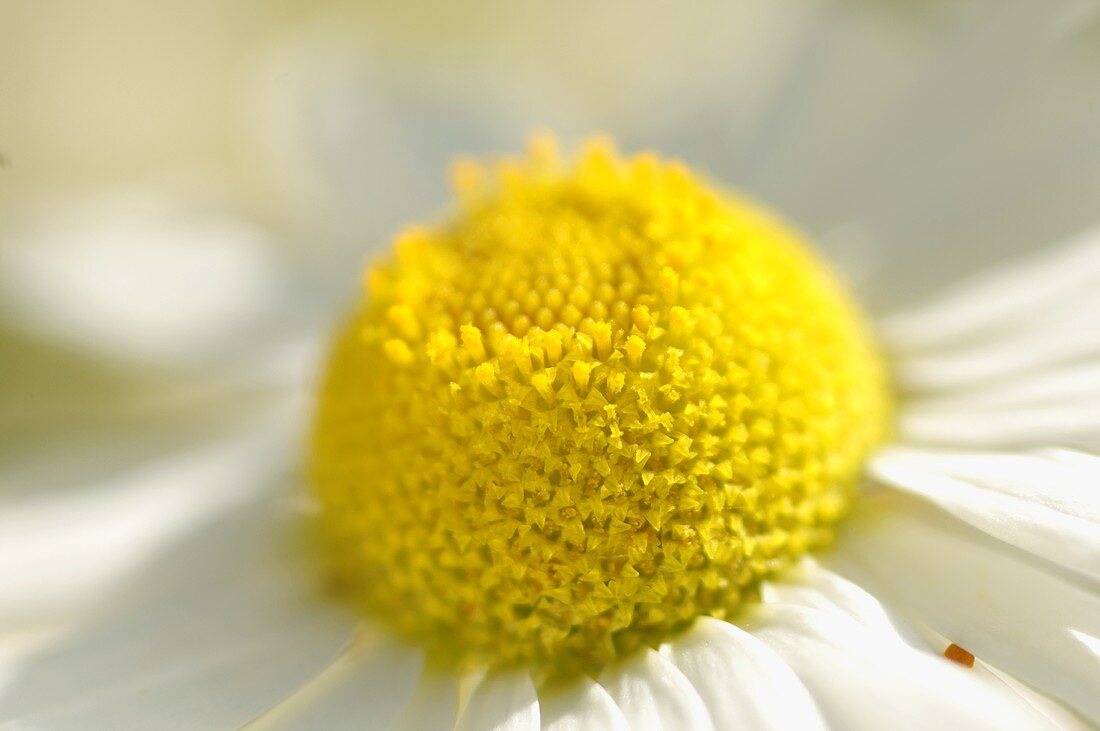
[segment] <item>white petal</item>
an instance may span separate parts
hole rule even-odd
[[[460,718],[473,695],[487,675],[487,669],[483,667],[474,667],[459,673],[456,679],[456,718]]]
[[[587,677],[583,677],[563,687],[544,688],[539,695],[542,727],[543,731],[630,731],[630,727],[622,713],[605,689]]]
[[[869,471],[875,477],[891,485],[934,502],[963,520],[993,536],[1026,550],[1100,579],[1100,490],[1094,474],[1100,467],[1100,458],[1078,452],[1077,460],[1093,463],[1093,470],[1078,469],[1063,462],[1035,455],[988,453],[957,454],[891,447],[881,452],[870,463]]]
[[[457,719],[458,705],[458,687],[457,676],[451,673],[429,671],[423,673],[414,694],[393,726],[391,731],[451,731]]]
[[[42,651],[43,648],[56,643],[63,636],[67,628],[63,625],[47,625],[38,628],[6,631],[0,637],[0,697],[2,697],[2,691],[10,684],[17,673],[19,667],[26,659]]]
[[[906,413],[923,413],[996,412],[1024,407],[1037,407],[1078,403],[1084,400],[1095,402],[1100,395],[1100,361],[1090,361],[1045,369],[989,384],[975,384],[964,389],[915,398],[906,404]]]
[[[799,565],[783,573],[773,581],[765,582],[762,586],[762,598],[769,603],[793,604],[813,608],[839,612],[855,620],[870,631],[881,633],[891,641],[899,640],[919,649],[928,649],[927,643],[901,619],[890,615],[878,600],[859,586],[845,578],[818,565],[811,559],[804,559]]]
[[[528,673],[520,671],[502,673],[492,673],[486,676],[474,691],[455,727],[456,731],[537,731],[540,726],[540,710],[535,688]]]
[[[1048,719],[1055,727],[1064,731],[1094,731],[1094,727],[1058,700],[1022,683],[1003,671],[990,665],[979,658],[974,658],[973,666],[968,668],[967,672],[999,693],[1008,692],[1015,695],[1034,709],[1036,713]],[[947,650],[953,644],[950,639],[937,632],[926,624],[918,623],[917,629],[928,645],[946,657]]]
[[[1022,408],[980,411],[968,410],[963,403],[956,408],[933,411],[923,410],[918,406],[910,410],[903,410],[898,419],[898,434],[904,443],[941,446],[955,446],[965,448],[1024,448],[1039,444],[1055,444],[1071,445],[1090,449],[1100,447],[1100,401],[1047,405]]]
[[[1043,456],[1074,468],[1094,484],[1100,480],[1100,460],[1094,455],[1073,450],[1057,448],[1047,448],[1040,451]]]
[[[271,255],[273,248],[262,232],[242,222],[156,192],[144,190],[121,190],[69,201],[49,200],[19,225],[8,225],[0,234],[0,296],[23,325],[43,333],[122,358],[172,363],[191,362],[223,355],[273,301],[280,287],[280,274]]]
[[[1083,236],[1066,250],[1049,253],[1027,262],[1010,265],[1011,274],[994,275],[959,289],[959,293],[913,317],[892,321],[886,326],[895,354],[895,376],[900,388],[914,396],[899,413],[898,433],[904,443],[989,449],[1017,448],[1039,444],[1060,444],[1091,449],[1100,448],[1100,284],[1100,228]],[[934,333],[938,325],[944,337]],[[915,346],[920,352],[906,352]]]
[[[804,559],[797,567],[782,574],[773,582],[765,583],[762,594],[766,602],[801,606],[836,613],[853,619],[870,632],[880,634],[884,643],[896,645],[902,643],[922,651],[933,650],[937,655],[951,644],[949,640],[922,624],[915,627],[908,621],[892,614],[875,598],[855,583],[820,566],[811,559]],[[1018,684],[1007,683],[1003,677],[990,671],[981,661],[967,672],[996,695],[1010,695],[1008,703],[1016,703],[1018,695],[1042,716],[1051,719],[1056,727],[1068,729],[1077,727],[1065,722],[1069,712],[1057,706],[1055,702],[1034,692],[1028,692]]]
[[[1038,712],[1051,720],[1055,727],[1063,731],[1095,731],[1095,726],[1089,723],[1062,703],[1040,692],[998,669],[976,660],[975,668],[987,674],[1006,686],[1018,695]]]
[[[379,631],[373,631],[355,642],[323,672],[284,701],[264,714],[247,728],[257,731],[284,731],[316,729],[357,731],[366,728],[389,728],[416,689],[423,665],[423,654],[394,642]]]
[[[984,660],[1065,701],[1095,721],[1100,721],[1100,658],[1081,637],[1100,637],[1100,596],[1095,590],[1058,573],[1053,565],[1039,561],[956,520],[936,508],[900,494],[883,493],[865,498],[830,559],[843,567],[846,574],[858,576],[861,584]]]
[[[0,621],[10,625],[32,619],[39,622],[46,615],[72,615],[74,607],[86,602],[139,566],[161,547],[211,515],[250,499],[289,469],[287,461],[271,456],[290,453],[292,438],[285,427],[275,424],[251,426],[247,433],[142,466],[100,484],[75,485],[64,491],[50,491],[45,498],[25,498],[0,504],[0,583],[5,587],[0,599]],[[281,410],[276,417],[286,419]]]
[[[21,727],[141,729],[222,728],[239,726],[281,701],[332,662],[354,633],[355,620],[311,593],[311,567],[304,566],[300,547],[286,545],[285,511],[257,500],[197,531],[147,564],[112,601],[48,652],[23,660],[0,700],[0,719],[17,721]]]
[[[713,728],[706,706],[691,683],[675,665],[652,649],[644,647],[619,663],[605,670],[600,680],[620,709],[634,731],[652,731],[686,729],[705,731]]]
[[[1046,443],[1058,443],[1094,449],[1100,446],[1100,386],[1096,378],[1100,361],[1100,228],[1083,235],[1061,251],[1049,252],[958,288],[955,294],[914,315],[887,321],[886,336],[897,356],[895,372],[900,389],[919,394],[899,416],[899,434],[908,443],[987,448],[1007,448]]]
[[[1063,366],[1074,361],[1100,357],[1100,333],[1096,330],[1100,319],[1100,296],[1093,296],[1087,302],[1074,303],[1068,310],[1032,313],[1010,331],[934,353],[904,356],[897,361],[896,376],[903,389],[918,391],[980,387],[993,380],[1002,380],[1042,369]]]
[[[887,319],[884,329],[886,340],[894,349],[911,350],[933,347],[965,339],[1015,322],[1021,313],[1030,313],[1052,302],[1062,302],[1095,292],[1100,278],[1100,229],[1083,233],[1063,245],[1059,251],[1047,251],[1019,260],[960,283],[931,303],[908,313],[902,313]]]
[[[1093,454],[1071,449],[1056,447],[1048,447],[1036,451],[1039,455],[1071,468],[1076,471],[1087,484],[1095,485],[1100,483],[1100,455]]]
[[[764,604],[750,612],[745,627],[779,654],[796,672],[809,689],[830,727],[847,730],[956,728],[961,729],[1035,729],[1052,727],[1013,693],[997,693],[949,661],[915,649],[898,640],[890,641],[878,632],[870,631],[842,613],[792,605]]]
[[[688,679],[704,702],[716,729],[803,729],[807,731],[826,728],[818,710],[808,692],[794,673],[776,654],[759,640],[731,623],[708,617],[698,619],[688,632],[665,645],[661,651]]]

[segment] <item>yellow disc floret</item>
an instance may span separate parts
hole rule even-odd
[[[553,671],[591,670],[638,644],[658,642],[699,614],[728,617],[767,575],[826,542],[851,501],[863,458],[884,435],[889,405],[882,365],[855,308],[793,232],[745,201],[709,190],[684,168],[645,154],[623,162],[606,143],[592,142],[577,163],[561,162],[548,140],[538,140],[526,159],[456,166],[460,210],[442,226],[410,229],[396,240],[394,253],[368,272],[366,293],[335,346],[320,401],[312,468],[325,553],[337,582],[374,618],[464,662],[494,665],[521,662]]]

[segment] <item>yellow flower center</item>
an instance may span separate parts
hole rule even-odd
[[[495,665],[520,662],[554,672],[592,670],[639,644],[655,644],[700,615],[727,617],[753,595],[758,581],[827,541],[852,499],[862,460],[887,429],[889,400],[883,366],[855,307],[789,229],[746,201],[708,189],[683,167],[645,154],[623,162],[605,142],[591,142],[575,164],[559,160],[551,141],[538,139],[526,158],[456,166],[460,210],[444,225],[410,230],[397,238],[394,253],[368,272],[367,293],[343,330],[330,360],[314,435],[312,479],[321,506],[321,537],[334,578],[372,617],[462,662]]]

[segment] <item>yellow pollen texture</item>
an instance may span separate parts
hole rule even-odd
[[[606,141],[592,141],[574,161],[559,158],[552,140],[539,138],[524,158],[456,164],[457,211],[442,225],[408,229],[366,277],[364,296],[337,339],[321,393],[313,444],[312,485],[320,504],[319,534],[334,583],[376,620],[461,665],[525,664],[552,673],[591,672],[639,644],[655,645],[699,615],[727,618],[754,594],[758,581],[828,541],[852,499],[862,460],[886,432],[890,404],[883,366],[859,314],[831,276],[789,229],[745,200],[709,189],[682,165],[644,154],[624,161]]]

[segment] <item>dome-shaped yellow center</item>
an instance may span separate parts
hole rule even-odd
[[[398,238],[394,252],[369,272],[366,292],[332,352],[316,425],[312,470],[325,552],[338,583],[375,619],[463,661],[493,665],[520,662],[558,671],[594,668],[641,643],[655,644],[699,614],[727,617],[752,595],[759,580],[828,540],[852,498],[862,460],[886,430],[889,402],[882,365],[858,313],[831,276],[790,230],[746,201],[708,189],[683,167],[643,155],[622,162],[606,144],[592,143],[576,163],[561,162],[547,140],[539,140],[525,159],[456,166],[460,208],[444,225],[410,230]]]

